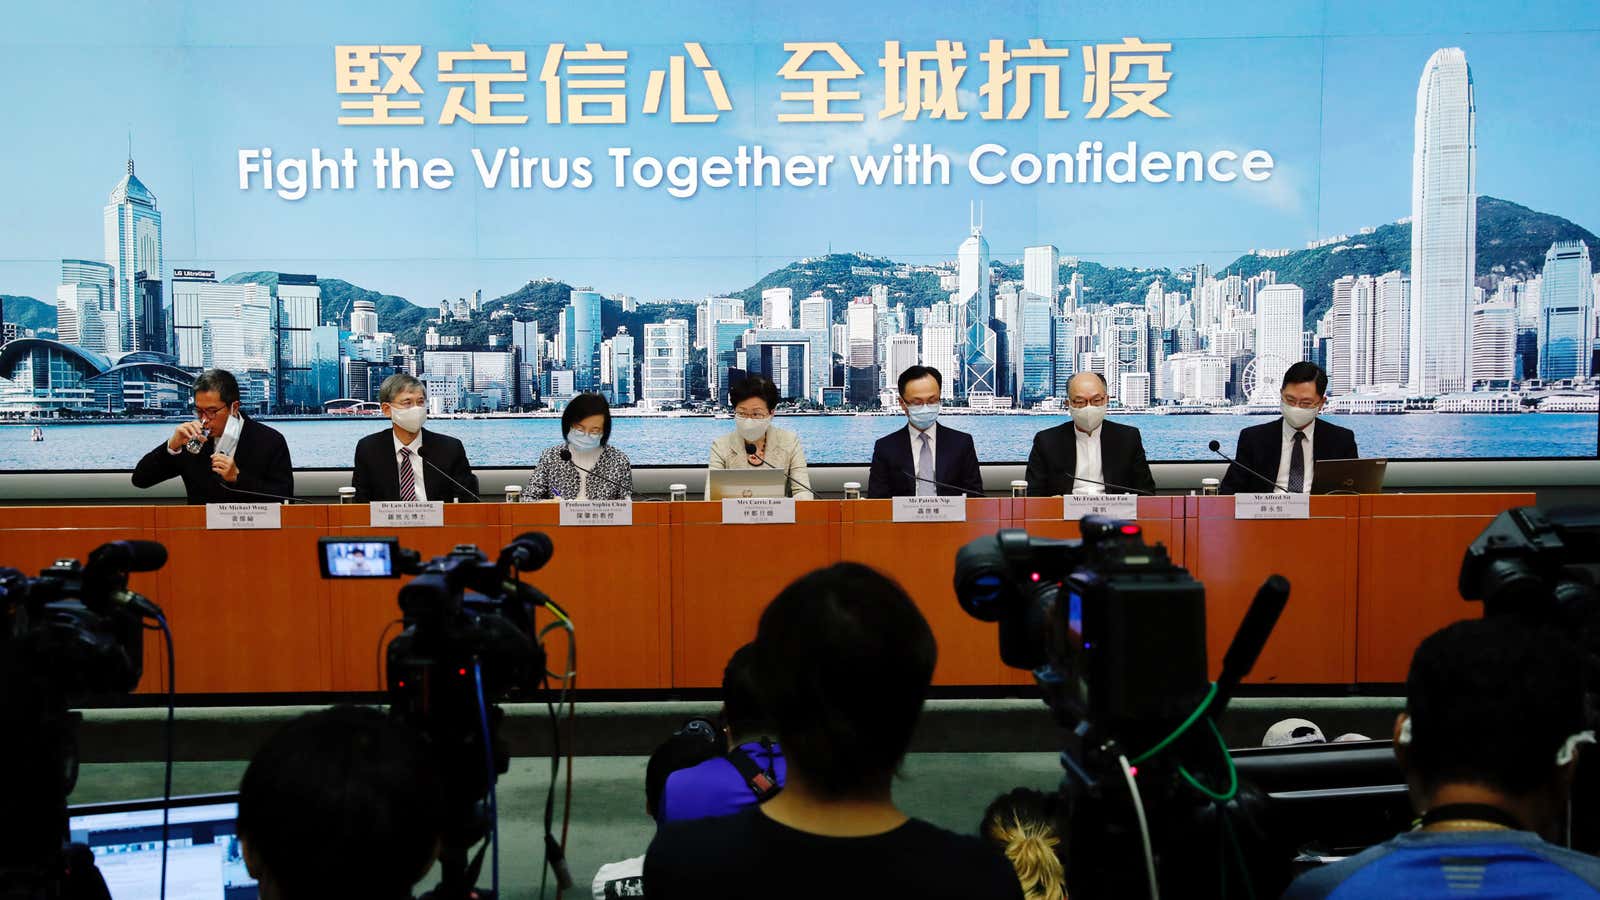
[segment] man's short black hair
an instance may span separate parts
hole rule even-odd
[[[609,404],[602,394],[586,392],[575,395],[568,403],[564,409],[562,417],[562,440],[582,420],[595,415],[604,415],[604,422],[601,443],[603,447],[608,444],[612,428],[612,418]]]
[[[1328,375],[1320,366],[1313,362],[1307,361],[1301,361],[1293,364],[1286,370],[1282,380],[1281,389],[1287,388],[1292,384],[1315,382],[1315,388],[1319,396],[1325,396],[1328,382]]]
[[[1407,708],[1413,733],[1407,763],[1428,789],[1450,781],[1480,784],[1521,795],[1549,783],[1556,769],[1556,754],[1568,737],[1584,728],[1584,703],[1580,654],[1570,639],[1559,632],[1499,617],[1459,621],[1424,639],[1413,656],[1407,683]]]
[[[741,647],[732,654],[724,671],[722,683],[723,700],[726,723],[734,735],[761,733],[770,730],[770,718],[767,713],[758,678],[758,651],[752,642]]]
[[[760,398],[766,403],[769,411],[775,410],[781,398],[776,385],[766,376],[758,374],[751,374],[730,387],[730,405],[735,407],[747,399]]]
[[[891,778],[906,753],[931,681],[937,654],[935,639],[925,618],[900,586],[879,572],[858,563],[842,563],[807,574],[786,587],[768,606],[760,618],[756,640],[760,677],[768,710],[792,767],[803,772],[808,784],[826,796],[852,796],[875,789]]]
[[[198,376],[193,387],[193,394],[197,395],[204,392],[213,391],[217,393],[224,404],[229,405],[240,400],[240,391],[235,377],[231,372],[221,369],[210,369]]]
[[[692,719],[656,748],[648,759],[646,773],[646,813],[659,822],[664,809],[663,804],[665,788],[668,777],[674,772],[696,766],[703,762],[723,755],[721,736],[714,723],[707,719]]]
[[[432,864],[441,832],[441,790],[425,745],[417,734],[370,707],[342,706],[306,714],[282,727],[263,744],[249,764],[240,786],[237,827],[251,854],[285,899],[329,896],[404,898]]]
[[[898,389],[900,396],[904,397],[908,384],[912,381],[926,377],[932,377],[942,390],[942,376],[939,370],[935,367],[920,365],[914,365],[909,367],[901,373],[898,379]]]

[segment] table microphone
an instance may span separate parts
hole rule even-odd
[[[606,482],[618,488],[626,497],[631,498],[632,487],[608,476],[599,474],[574,462],[570,447],[563,446],[559,452],[560,458],[575,469],[589,476]]]
[[[226,490],[233,493],[274,500],[289,504],[299,503],[311,505],[311,501],[296,497],[262,492],[252,491],[236,488],[229,484],[219,474],[216,475],[217,483]]]
[[[1148,496],[1155,496],[1157,492],[1132,487],[1104,482],[1082,476],[1073,475],[1074,480],[1080,480],[1107,488],[1110,488],[1120,492]]]
[[[747,456],[756,458],[764,466],[782,473],[788,484],[798,491],[812,492],[811,488],[801,484],[790,476],[785,469],[780,469],[768,461],[759,453],[756,445],[752,442],[745,442],[745,449]]]
[[[1244,465],[1221,451],[1219,442],[1213,439],[1209,443],[1209,449],[1231,464],[1260,479],[1270,487],[1270,493],[1287,492],[1278,487],[1274,479],[1270,479],[1258,472]]]
[[[467,488],[458,482],[441,468],[429,460],[423,452],[423,448],[418,448],[416,455],[427,466],[442,476],[453,485],[466,494],[472,497],[474,501],[483,502],[481,497],[475,492]]]
[[[920,481],[930,483],[936,486],[959,492],[966,496],[982,498],[988,496],[981,491],[976,491],[940,481],[935,479],[917,475],[913,469],[904,467],[899,471],[915,481]]]

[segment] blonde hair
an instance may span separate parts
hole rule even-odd
[[[1001,846],[1017,874],[1028,900],[1062,900],[1066,897],[1064,868],[1058,849],[1062,841],[1052,824],[1042,820],[1024,820],[1017,812],[1011,811],[1009,815],[993,816],[985,824],[984,835]]]

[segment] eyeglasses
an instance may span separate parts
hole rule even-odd
[[[937,407],[941,405],[941,401],[937,399],[926,401],[916,400],[906,401],[906,407],[913,409],[920,409],[928,407]]]
[[[191,407],[196,415],[203,419],[207,419],[215,417],[226,410],[230,407],[225,406],[206,409],[198,406]]]
[[[603,437],[604,433],[604,428],[586,429],[575,426],[570,431],[587,435],[593,437]]]
[[[1108,397],[1104,395],[1100,395],[1090,398],[1071,398],[1068,402],[1071,407],[1077,409],[1081,409],[1090,405],[1099,406],[1105,406],[1108,402]]]
[[[765,420],[771,417],[770,413],[762,412],[756,412],[736,411],[734,414],[736,418],[748,420]]]
[[[1302,409],[1315,409],[1320,405],[1321,401],[1316,399],[1311,399],[1297,400],[1286,395],[1282,395],[1281,399],[1285,404]]]
[[[392,408],[404,410],[424,406],[426,405],[426,399],[420,399],[416,400],[398,400],[389,402]]]

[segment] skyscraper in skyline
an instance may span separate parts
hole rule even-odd
[[[761,296],[763,327],[771,329],[793,329],[793,290],[787,287],[777,287],[763,290]]]
[[[1300,287],[1290,284],[1272,284],[1257,290],[1256,297],[1255,352],[1255,391],[1248,399],[1253,402],[1268,402],[1277,397],[1283,375],[1289,366],[1303,358],[1302,324],[1304,319],[1304,293]]]
[[[1053,306],[1057,301],[1060,290],[1060,261],[1058,249],[1053,244],[1025,247],[1024,255],[1023,291],[1046,298]]]
[[[1492,301],[1476,304],[1472,311],[1472,383],[1473,387],[1508,388],[1515,377],[1514,368],[1516,330],[1514,305],[1504,301]]]
[[[148,278],[160,279],[164,269],[162,242],[162,219],[155,196],[135,175],[134,162],[130,153],[125,177],[115,186],[103,211],[105,261],[112,267],[115,283],[114,305],[116,325],[116,344],[119,352],[148,349],[139,345],[140,327],[138,320],[139,297],[135,280],[136,273],[145,272]]]
[[[354,334],[377,334],[379,326],[378,317],[374,301],[362,299],[353,301],[350,317],[350,331]]]
[[[1587,376],[1590,368],[1593,344],[1593,285],[1589,247],[1582,241],[1566,241],[1553,244],[1547,252],[1541,280],[1538,371],[1541,379],[1551,381]]]
[[[1476,165],[1475,102],[1471,72],[1461,48],[1443,48],[1432,54],[1419,81],[1416,103],[1412,182],[1410,388],[1424,395],[1466,390],[1470,370],[1468,312],[1472,303],[1476,261]]]
[[[992,328],[991,281],[989,247],[982,234],[982,222],[974,219],[970,224],[970,234],[958,248],[956,301],[965,311],[966,327],[963,336],[963,368],[961,380],[965,396],[998,393],[1000,386],[997,379],[997,350],[994,332]]]
[[[574,389],[579,392],[598,390],[599,384],[599,347],[601,339],[602,296],[594,291],[573,289],[568,304],[562,311],[562,324],[566,360],[573,373]]]
[[[687,399],[684,375],[688,360],[688,321],[683,319],[668,319],[661,323],[651,323],[644,326],[644,356],[642,362],[642,387],[641,400],[651,407],[674,403],[680,403]]]

